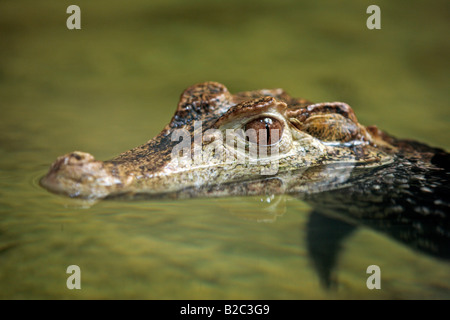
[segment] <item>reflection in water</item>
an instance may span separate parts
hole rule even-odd
[[[430,162],[436,166],[430,169],[419,160],[409,159],[399,157],[393,165],[368,171],[358,177],[352,177],[348,182],[351,186],[341,189],[312,194],[306,197],[306,201],[310,203],[314,209],[308,224],[307,239],[309,253],[325,286],[328,287],[333,284],[333,271],[341,242],[360,224],[382,232],[412,248],[441,259],[450,260],[450,202],[448,196],[450,192],[450,155],[441,150],[432,150],[436,153]]]
[[[307,239],[308,252],[320,279],[322,285],[327,288],[337,285],[337,280],[333,272],[333,270],[336,264],[338,254],[341,247],[341,243],[355,228],[355,226],[340,220],[328,217],[313,211],[309,218],[307,229]]]

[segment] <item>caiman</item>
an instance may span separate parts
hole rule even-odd
[[[91,154],[75,151],[59,157],[40,181],[41,185],[50,191],[72,197],[88,199],[103,199],[120,198],[131,199],[212,197],[289,194],[311,204],[313,211],[309,221],[307,241],[310,254],[325,285],[329,286],[340,241],[360,224],[382,231],[416,249],[440,258],[450,259],[450,190],[449,179],[450,155],[446,151],[413,141],[397,139],[373,126],[364,126],[359,123],[351,106],[341,102],[313,103],[304,99],[293,98],[281,89],[267,89],[231,94],[225,86],[216,82],[206,82],[189,87],[183,92],[174,115],[169,124],[153,139],[108,161],[98,161]]]

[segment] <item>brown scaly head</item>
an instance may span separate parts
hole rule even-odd
[[[347,104],[339,102],[313,104],[307,100],[292,98],[281,89],[249,91],[231,95],[224,85],[216,82],[207,82],[192,86],[184,91],[172,120],[155,138],[108,161],[98,161],[90,154],[76,151],[60,157],[53,163],[48,173],[41,180],[41,185],[51,191],[73,197],[93,199],[123,197],[129,198],[221,196],[293,193],[312,193],[340,187],[355,168],[380,166],[392,161],[394,148],[387,142],[388,138],[374,127],[365,127],[359,124],[353,111]]]

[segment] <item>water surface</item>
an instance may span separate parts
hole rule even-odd
[[[121,4],[79,0],[82,13],[82,30],[70,31],[66,28],[66,4],[52,1],[3,1],[0,5],[0,276],[0,299],[92,298],[221,299],[423,299],[450,298],[450,275],[448,262],[427,256],[370,229],[360,228],[344,241],[336,270],[338,285],[333,291],[324,289],[308,256],[305,240],[310,207],[289,195],[269,199],[257,197],[134,202],[106,201],[90,206],[82,202],[50,194],[38,186],[37,182],[57,156],[75,150],[90,152],[98,159],[107,159],[146,141],[158,133],[170,119],[183,89],[195,83],[210,80],[222,82],[233,92],[256,89],[282,87],[292,95],[316,101],[345,101],[353,107],[362,124],[375,124],[396,136],[417,139],[449,150],[448,133],[450,121],[448,82],[450,42],[444,35],[449,28],[448,1],[413,1],[406,4],[381,1],[382,30],[369,31],[365,26],[367,1],[326,1],[303,3],[284,1],[236,1],[218,2],[148,1],[136,0]],[[81,267],[82,290],[67,290],[65,269],[73,263]],[[366,268],[373,264],[379,265],[382,272],[382,290],[368,290]]]

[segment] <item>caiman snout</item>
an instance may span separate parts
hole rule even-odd
[[[47,189],[53,192],[67,195],[71,197],[76,197],[89,198],[94,194],[98,197],[107,196],[120,181],[111,174],[104,162],[95,160],[94,156],[88,153],[78,151],[74,151],[58,158],[52,165],[48,173],[40,180],[40,184]]]

